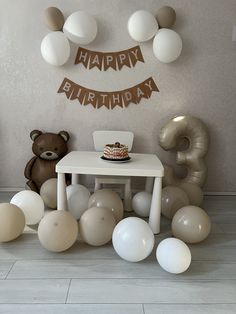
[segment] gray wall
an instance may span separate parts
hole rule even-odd
[[[69,0],[65,1],[61,0],[0,0],[1,7],[0,14],[0,141],[0,187],[11,187],[24,186],[25,180],[23,174],[25,164],[32,156],[29,134],[32,129],[57,132],[64,129],[72,134],[71,148],[81,150],[93,150],[92,132],[97,129],[112,129],[131,130],[135,133],[134,152],[156,153],[164,161],[174,162],[174,153],[164,152],[158,145],[158,135],[162,126],[172,117],[176,115],[189,114],[200,118],[206,123],[210,131],[211,144],[208,156],[209,175],[205,190],[210,191],[236,191],[236,173],[235,169],[236,155],[235,124],[236,102],[236,45],[231,42],[232,26],[236,21],[236,0],[171,0],[167,1],[137,0]],[[71,44],[72,50],[71,57],[67,65],[58,68],[48,65],[42,58],[40,52],[40,43],[48,31],[42,20],[43,10],[49,6],[58,6],[66,16],[79,9],[88,11],[96,17],[99,29],[98,38],[86,48],[101,51],[117,51],[129,48],[136,45],[129,36],[126,28],[127,20],[131,13],[141,8],[155,12],[158,8],[167,3],[175,8],[177,13],[177,22],[175,28],[182,37],[184,45],[182,54],[178,61],[168,65],[159,63],[152,54],[152,42],[144,43],[141,47],[146,63],[138,63],[134,69],[123,68],[119,73],[112,70],[103,73],[96,69],[87,70],[82,66],[73,66],[76,53],[76,46]],[[150,100],[144,100],[138,105],[131,104],[127,109],[116,108],[110,111],[105,108],[96,110],[91,106],[82,107],[77,101],[73,102],[66,100],[65,95],[56,93],[59,86],[65,76],[80,84],[96,90],[120,90],[134,85],[153,75],[161,93],[154,93]]]

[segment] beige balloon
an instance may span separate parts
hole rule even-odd
[[[159,141],[161,147],[165,150],[169,150],[173,149],[177,146],[177,142],[182,138],[186,138],[189,143],[189,148],[183,151],[177,151],[177,156],[176,160],[177,164],[182,165],[186,167],[188,172],[186,177],[182,179],[178,178],[174,175],[174,171],[172,167],[165,165],[164,170],[164,185],[175,185],[177,186],[185,182],[199,185],[201,187],[205,182],[207,175],[207,166],[204,160],[204,158],[208,150],[209,142],[209,138],[207,129],[203,122],[198,119],[194,117],[188,116],[178,116],[171,120],[167,125],[162,128]]]
[[[48,208],[56,209],[57,207],[57,180],[56,178],[53,178],[46,180],[42,185],[40,189],[40,194],[46,206],[50,207]]]
[[[189,183],[183,183],[179,185],[179,188],[183,189],[187,195],[189,199],[190,205],[199,206],[202,204],[203,200],[203,192],[199,186],[195,184]]]
[[[162,215],[169,219],[173,219],[172,218],[179,209],[184,206],[189,205],[189,200],[186,193],[181,189],[177,187],[173,186],[166,186],[166,187],[162,189],[161,209]]]
[[[107,189],[101,189],[103,190],[98,190],[92,195],[91,196],[88,203],[88,208],[95,207],[101,207],[106,208],[111,210],[114,215],[115,218],[117,223],[123,218],[124,209],[123,207],[123,203],[121,199],[117,193],[111,190]]]
[[[0,242],[8,242],[13,240],[20,236],[23,232],[25,225],[25,216],[22,210],[17,206],[13,204],[7,203],[3,203],[1,204],[0,205]]]
[[[176,14],[175,10],[171,7],[167,6],[163,6],[163,7],[159,9],[156,16],[158,23],[159,26],[163,28],[168,28],[172,27],[175,23],[176,19]]]
[[[174,216],[172,222],[172,232],[175,237],[178,238],[187,243],[197,243],[202,241],[207,238],[210,232],[211,228],[211,222],[209,217],[205,211],[199,207],[195,206],[186,206],[177,211],[177,212]]]
[[[57,210],[50,213],[44,216],[44,217],[39,224],[38,231],[38,237],[40,242],[43,247],[50,251],[55,252],[61,252],[66,250],[70,248],[75,242],[78,236],[78,224],[76,220],[69,212],[61,210]]]
[[[65,22],[63,14],[58,8],[54,7],[49,7],[45,10],[44,15],[44,21],[48,28],[52,31],[61,31]]]
[[[113,214],[109,209],[100,207],[92,207],[83,213],[80,219],[79,224],[79,231],[82,238],[86,243],[95,246],[100,246],[105,244],[111,240],[113,231],[116,225],[116,221]]]

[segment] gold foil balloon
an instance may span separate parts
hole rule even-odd
[[[89,198],[88,207],[88,208],[95,207],[101,207],[106,208],[111,210],[114,215],[116,222],[118,222],[123,218],[123,214],[124,210],[123,207],[123,203],[121,199],[117,193],[111,190],[107,189],[100,189],[102,190],[98,190]]]
[[[167,6],[163,6],[163,7],[159,9],[156,16],[159,26],[163,28],[168,28],[172,27],[175,23],[176,19],[176,14],[175,10],[171,7]]]
[[[203,192],[199,186],[195,184],[189,183],[183,183],[179,185],[180,188],[184,190],[187,195],[189,199],[190,205],[199,206],[202,204],[203,200]]]
[[[177,187],[173,186],[168,186],[162,189],[161,209],[162,215],[171,220],[174,215],[180,208],[185,206],[189,204],[189,200],[185,192],[181,189]]]
[[[183,179],[177,178],[174,174],[173,168],[169,166],[164,166],[165,171],[164,180],[163,178],[164,185],[178,185],[182,183],[191,183],[199,185],[200,187],[203,186],[207,176],[207,166],[204,160],[204,158],[208,150],[209,138],[207,130],[205,125],[198,119],[194,117],[188,116],[178,116],[173,119],[162,128],[160,135],[160,145],[164,150],[168,150],[175,149],[178,143],[181,138],[186,138],[189,143],[189,148],[183,151],[177,151],[177,156],[176,160],[177,164],[182,165],[186,167],[188,171],[187,176]]]
[[[94,246],[100,246],[105,244],[111,240],[113,231],[116,225],[116,221],[112,212],[108,209],[100,207],[100,208],[96,207],[92,207],[84,212],[81,217],[79,223],[79,232],[83,240],[87,243]]]
[[[6,242],[11,241],[15,239],[22,234],[23,231],[25,226],[25,217],[23,211],[17,206],[13,204],[6,203],[2,203],[1,205],[0,203],[0,242]]]
[[[64,18],[63,14],[58,8],[54,7],[49,7],[45,10],[44,15],[44,21],[48,28],[52,31],[61,31],[63,27],[64,23]]]
[[[44,216],[44,217],[39,224],[38,230],[38,234],[39,240],[42,246],[48,250],[54,252],[61,252],[66,250],[70,248],[75,242],[77,238],[78,234],[78,224],[76,220],[69,212],[62,210],[58,210],[50,213]]]
[[[174,216],[172,222],[172,232],[175,237],[178,238],[187,243],[197,243],[202,241],[207,238],[210,232],[211,228],[211,222],[209,217],[205,211],[199,207],[193,206],[186,206],[177,211],[177,212]]]

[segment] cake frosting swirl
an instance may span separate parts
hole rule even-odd
[[[108,159],[120,160],[125,159],[129,157],[128,152],[128,146],[123,144],[121,144],[118,142],[114,143],[116,144],[106,144],[105,148],[104,146],[103,156]]]

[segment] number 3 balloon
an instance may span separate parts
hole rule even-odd
[[[174,149],[177,145],[178,140],[182,138],[186,138],[189,142],[189,147],[184,151],[177,151],[177,155],[176,160],[177,164],[186,166],[188,171],[187,176],[183,179],[177,178],[174,174],[173,168],[169,166],[165,166],[165,176],[163,181],[165,185],[178,185],[184,183],[191,183],[203,186],[207,176],[207,166],[203,158],[206,154],[208,150],[209,138],[207,130],[205,125],[198,119],[194,117],[188,116],[179,116],[172,119],[167,125],[162,128],[159,141],[162,148],[166,150]]]

